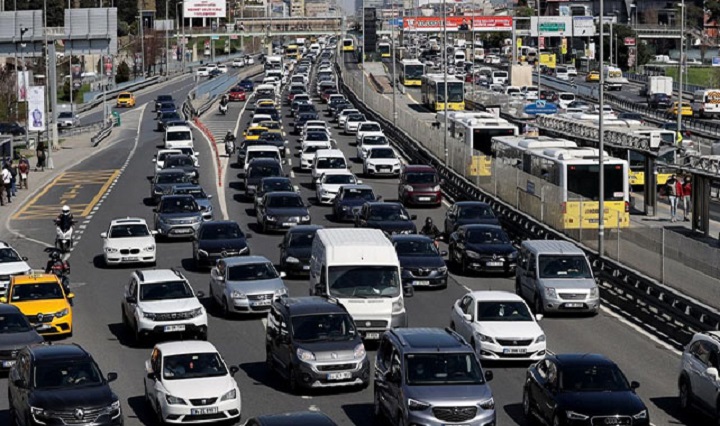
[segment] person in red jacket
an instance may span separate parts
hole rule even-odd
[[[682,185],[682,193],[683,213],[684,221],[689,221],[688,215],[691,211],[691,206],[692,184],[690,176],[686,176]]]

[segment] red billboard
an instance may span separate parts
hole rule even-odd
[[[446,18],[445,23],[445,29],[443,26],[443,17],[430,17],[420,16],[418,17],[403,17],[403,30],[413,32],[442,32],[444,29],[451,32],[466,31],[512,31],[512,17],[508,16],[451,16]]]

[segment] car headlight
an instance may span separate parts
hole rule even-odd
[[[167,394],[166,396],[166,400],[168,404],[173,405],[187,405],[185,401],[181,398],[180,398]]]
[[[428,403],[423,401],[417,400],[410,398],[408,398],[407,402],[408,408],[409,410],[414,411],[421,411],[430,408],[431,404]]]
[[[161,195],[163,194],[163,190],[159,188],[154,188],[153,192],[154,192],[155,195]]]
[[[518,252],[516,251],[514,251],[510,253],[509,252],[508,259],[513,260],[517,258],[518,254]]]
[[[202,217],[201,216],[197,216],[192,218],[192,222],[190,223],[198,223],[202,221]]]
[[[567,419],[572,420],[586,420],[590,417],[589,416],[572,411],[566,411],[566,413]]]
[[[246,299],[247,297],[247,295],[243,292],[235,290],[233,291],[232,291],[230,295],[232,299]]]
[[[493,343],[494,341],[493,337],[480,333],[476,333],[477,338],[482,342],[484,342]]]
[[[341,206],[341,210],[344,211],[348,211],[349,209],[349,207],[347,206]]]
[[[542,334],[536,338],[535,343],[539,343],[546,342],[546,336],[543,334]]]
[[[397,299],[399,300],[393,302],[392,307],[392,312],[393,314],[402,312],[404,308],[404,303],[402,298]]]
[[[278,219],[277,218],[273,216],[267,215],[265,218],[267,221],[274,222]]]
[[[479,405],[483,410],[491,410],[495,408],[494,398],[490,398],[490,399],[480,402]]]
[[[288,263],[299,263],[300,261],[299,259],[291,256],[289,257],[287,257],[285,261]]]
[[[596,285],[595,287],[591,288],[590,293],[590,297],[593,298],[597,298],[599,295],[599,289]]]
[[[200,249],[198,249],[198,256],[208,257],[206,256],[208,256],[208,252],[204,250]]]
[[[632,416],[634,420],[644,419],[648,418],[648,413],[646,409],[645,409]]]
[[[472,251],[466,250],[465,253],[467,257],[474,259],[479,259],[480,257],[481,256],[477,253]]]
[[[406,185],[405,188],[405,190],[409,192],[413,192],[414,190],[414,188],[410,185]]]
[[[33,417],[38,416],[42,417],[46,416],[46,413],[44,409],[37,407],[32,407],[31,405],[31,415],[32,413]]]
[[[155,318],[155,314],[151,312],[143,312],[142,314],[144,318],[152,320],[156,319]]]
[[[108,253],[117,253],[118,251],[118,249],[117,248],[107,247],[106,246],[105,251]]]
[[[437,268],[437,272],[441,274],[443,274],[447,273],[448,269],[445,265],[444,267]]]
[[[150,252],[155,251],[155,247],[156,248],[154,245],[150,245],[146,247],[145,246],[144,250]]]
[[[432,188],[433,193],[434,192],[437,192],[441,190],[441,189],[440,185],[437,185]]]
[[[551,287],[546,287],[545,289],[545,293],[547,298],[553,298],[553,299],[557,298],[557,293],[555,288]]]
[[[305,361],[305,362],[309,361],[313,361],[315,360],[315,356],[312,352],[305,350],[299,347],[296,351],[297,356],[301,361]]]
[[[55,315],[56,318],[61,318],[69,314],[69,310],[70,309],[66,308],[60,311],[56,312]]]
[[[400,234],[411,234],[415,231],[411,229],[404,229],[406,230],[402,230],[401,229]]]
[[[191,311],[191,317],[194,317],[192,318],[199,316],[203,314],[203,308],[201,307],[199,307]]]
[[[277,298],[278,297],[289,294],[288,293],[287,288],[284,287],[277,290],[275,290],[274,294]]]
[[[236,399],[237,397],[237,391],[236,389],[232,389],[224,394],[221,398],[220,400],[223,401]]]
[[[366,351],[363,344],[359,343],[354,349],[354,358],[357,359],[362,358],[366,356]]]
[[[310,215],[306,215],[301,217],[301,221],[307,222],[305,221],[310,221],[311,219]]]

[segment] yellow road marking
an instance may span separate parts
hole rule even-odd
[[[82,216],[86,216],[89,215],[93,208],[98,202],[102,196],[107,190],[112,183],[117,177],[120,173],[120,170],[116,170],[105,183],[100,190],[91,201],[87,206],[85,210],[83,211]]]

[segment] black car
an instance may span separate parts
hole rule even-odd
[[[173,103],[174,105],[174,101],[172,95],[158,95],[156,99],[155,100],[155,110],[156,112],[160,110],[161,110],[161,105],[164,103]]]
[[[261,226],[263,233],[273,230],[285,230],[302,224],[306,225],[311,223],[311,219],[308,207],[303,201],[301,195],[295,192],[271,192],[264,195],[262,201],[258,203],[258,208],[256,214],[257,223]]]
[[[245,425],[248,426],[285,426],[289,425],[298,426],[336,426],[338,425],[323,413],[315,411],[309,411],[305,412],[296,412],[279,414],[265,415],[249,419]]]
[[[390,235],[395,234],[412,234],[416,233],[416,227],[413,221],[417,219],[417,215],[410,215],[402,204],[395,202],[367,202],[362,206],[355,219],[355,227],[379,229]]]
[[[528,421],[540,420],[545,424],[574,426],[609,425],[622,425],[647,426],[651,424],[647,407],[635,391],[640,385],[636,382],[629,382],[618,366],[612,361],[602,355],[592,354],[553,354],[530,366],[527,371],[523,394],[523,412]]]
[[[91,354],[76,344],[54,344],[52,345],[38,345],[26,347],[19,352],[15,366],[10,370],[8,384],[9,411],[7,424],[16,424],[25,426],[70,424],[77,425],[119,426],[124,425],[120,401],[108,384],[117,379],[117,373],[109,372],[105,378]]]
[[[186,175],[189,182],[197,184],[199,180],[199,173],[194,160],[191,156],[182,154],[174,154],[166,157],[163,164],[163,170],[182,170]]]
[[[168,127],[170,122],[184,121],[182,116],[176,111],[167,111],[158,113],[157,124],[157,131],[164,131]]]
[[[342,101],[333,103],[328,105],[327,111],[327,115],[332,117],[331,121],[337,121],[337,114],[343,110],[347,108],[355,108],[347,99]]]
[[[280,269],[290,276],[304,275],[309,274],[312,243],[318,229],[324,228],[318,225],[301,225],[289,230],[279,245],[280,251]]]
[[[363,344],[361,335],[357,330],[352,318],[344,306],[321,297],[308,297],[292,298],[284,297],[274,300],[268,316],[266,335],[266,365],[272,370],[282,375],[288,382],[290,390],[294,393],[299,393],[301,388],[327,388],[341,386],[351,386],[366,387],[370,379],[370,364]]]
[[[254,204],[255,209],[256,211],[262,202],[265,194],[275,192],[297,192],[298,188],[293,185],[291,179],[287,177],[266,177],[261,180],[256,190]]]
[[[483,202],[469,201],[456,202],[446,213],[444,223],[444,232],[447,237],[452,233],[460,226],[470,224],[490,224],[499,225],[500,223],[489,204]]]
[[[249,165],[244,177],[245,196],[249,198],[254,196],[257,190],[257,188],[263,178],[278,177],[284,176],[282,167],[275,159],[267,158],[259,158],[252,161]]]
[[[335,110],[338,105],[348,103],[346,99],[338,97],[334,97],[336,98],[331,98],[329,102],[327,104],[326,111],[326,115],[331,116]]]
[[[169,101],[171,102],[163,102],[158,105],[157,112],[160,113],[173,112],[177,112],[177,108],[173,101]]]
[[[265,145],[275,146],[279,149],[282,156],[284,157],[287,155],[286,152],[287,151],[286,146],[288,142],[283,136],[280,132],[275,131],[273,132],[265,132],[261,133],[258,139],[260,141]]]
[[[665,93],[654,93],[649,97],[648,102],[648,107],[655,109],[668,109],[672,106],[673,102],[670,96]]]
[[[250,249],[246,241],[252,235],[243,233],[238,223],[231,221],[209,221],[201,224],[193,241],[193,259],[196,267],[212,267],[218,259],[227,257],[242,256],[250,255]]]
[[[26,131],[25,128],[17,123],[9,123],[0,123],[0,134],[8,134],[14,136],[20,136],[25,135]]]
[[[474,224],[461,226],[450,235],[448,243],[449,247],[449,261],[459,266],[463,273],[467,275],[470,271],[501,272],[508,275],[515,273],[518,253],[505,232],[499,225]]]
[[[293,130],[295,134],[299,134],[300,131],[307,121],[312,120],[318,120],[318,115],[314,112],[307,112],[296,115],[295,120],[292,124],[294,129]]]
[[[308,100],[296,99],[291,105],[291,116],[295,117],[302,113],[313,112],[317,112],[315,105]]]
[[[364,185],[342,185],[333,201],[333,219],[336,221],[354,221],[356,216],[360,211],[363,205],[367,202],[378,201],[382,197],[376,196],[371,186],[362,184]]]
[[[0,304],[0,371],[5,371],[11,368],[15,364],[17,355],[20,349],[26,346],[41,343],[44,341],[43,337],[32,327],[27,318],[16,306],[8,304]]]
[[[166,194],[170,194],[174,185],[181,183],[188,183],[189,181],[184,170],[168,169],[164,170],[161,170],[154,175],[156,176],[148,176],[147,178],[150,183],[151,188],[150,191],[150,195],[154,203],[158,203],[161,197]]]
[[[269,115],[273,121],[281,121],[281,119],[280,114],[277,109],[273,107],[268,107],[262,106],[257,108],[256,108],[254,112],[254,115],[258,115],[262,114],[265,115]]]
[[[448,253],[444,252],[440,252],[431,238],[421,235],[394,235],[391,240],[395,248],[401,267],[403,287],[411,286],[416,287],[434,287],[447,288],[448,269],[443,258]]]

